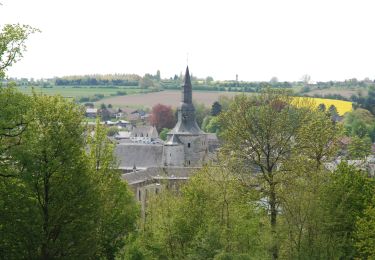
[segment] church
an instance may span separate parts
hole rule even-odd
[[[138,169],[146,169],[152,167],[200,167],[205,163],[210,152],[214,149],[209,141],[214,139],[211,134],[204,133],[199,127],[196,121],[195,110],[192,100],[192,86],[188,67],[187,66],[182,89],[182,93],[181,104],[177,111],[178,115],[178,120],[174,128],[168,133],[166,142],[150,142],[146,143],[132,142],[118,143],[116,146],[116,157],[120,163],[119,168],[131,171],[134,167]]]
[[[182,89],[182,93],[180,106],[177,111],[178,115],[178,120],[175,126],[167,135],[167,140],[164,142],[151,142],[145,143],[133,142],[117,143],[115,151],[116,156],[119,163],[119,169],[123,172],[122,176],[128,183],[135,193],[138,200],[144,202],[148,193],[156,193],[165,186],[164,188],[169,188],[178,189],[178,185],[182,182],[186,181],[193,172],[200,168],[212,158],[214,158],[216,148],[218,147],[218,141],[215,134],[204,133],[199,127],[196,121],[196,116],[192,98],[192,87],[189,70],[187,66]]]

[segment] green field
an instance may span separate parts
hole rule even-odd
[[[21,86],[17,87],[22,93],[28,94],[32,94],[33,89],[37,94],[54,95],[60,95],[64,97],[70,98],[74,98],[87,97],[93,96],[96,94],[101,94],[106,97],[115,96],[119,91],[121,92],[125,91],[127,94],[131,94],[142,93],[144,90],[137,88],[137,86],[131,87],[121,87],[123,86],[116,87],[96,86],[98,87],[88,86],[82,86],[78,88],[73,86],[54,86],[50,88],[45,88],[37,86],[36,87],[28,86]]]

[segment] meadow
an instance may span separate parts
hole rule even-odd
[[[314,89],[306,93],[303,93],[309,96],[320,95],[320,96],[329,95],[336,95],[334,94],[340,95],[348,99],[353,95],[357,95],[366,96],[368,95],[368,90],[365,88],[345,88],[331,87],[333,88],[319,89]]]
[[[44,87],[34,86],[36,87],[28,86],[20,86],[16,88],[23,93],[28,94],[32,94],[33,90],[38,94],[42,93],[46,95],[60,95],[67,98],[76,98],[93,96],[96,94],[101,94],[106,97],[115,96],[119,92],[126,92],[126,94],[130,94],[139,93],[144,90],[138,88],[138,86],[130,87],[124,87],[122,86],[118,87],[96,86],[95,87],[91,86],[82,86],[78,87],[70,86],[62,86]]]

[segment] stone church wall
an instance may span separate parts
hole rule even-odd
[[[166,166],[184,166],[184,160],[185,162],[184,155],[184,146],[182,145],[165,145],[164,148],[164,153],[163,158],[165,167]]]
[[[184,145],[184,149],[185,159],[184,165],[188,167],[202,166],[203,162],[204,161],[207,154],[207,142],[206,137],[203,133],[203,135],[180,135],[179,137],[181,141]]]

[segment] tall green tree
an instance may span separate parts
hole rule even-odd
[[[321,236],[325,242],[320,250],[325,249],[327,253],[327,259],[353,259],[359,256],[355,246],[356,242],[355,229],[357,220],[365,217],[365,211],[371,204],[371,200],[374,193],[374,180],[368,177],[367,173],[346,164],[342,162],[338,167],[329,177],[329,179],[323,189],[321,196],[321,207],[324,211],[324,215],[321,218],[322,233]]]
[[[256,169],[260,171],[255,185],[259,186],[269,205],[270,224],[272,231],[273,242],[270,248],[270,253],[273,259],[278,259],[279,253],[279,248],[277,235],[277,219],[279,212],[279,207],[278,188],[280,172],[278,166],[287,160],[292,151],[292,139],[297,133],[305,115],[291,105],[291,97],[284,92],[267,91],[256,97],[247,97],[243,95],[236,97],[229,110],[220,115],[220,122],[223,128],[223,132],[222,136],[225,141],[224,152],[233,157],[237,158],[238,162]]]
[[[82,111],[74,104],[58,97],[34,96],[32,105],[27,112],[26,116],[28,121],[27,131],[22,134],[22,143],[14,148],[11,153],[13,164],[17,166],[19,180],[23,191],[27,196],[30,210],[35,213],[33,222],[22,223],[28,232],[27,240],[34,244],[35,250],[32,254],[32,258],[48,259],[62,257],[74,258],[79,257],[90,257],[98,250],[96,246],[98,238],[96,231],[97,226],[95,222],[99,206],[96,190],[85,155],[82,121]],[[21,215],[23,210],[18,206],[13,209]],[[14,242],[22,247],[25,244]]]
[[[375,246],[374,248],[375,240],[375,196],[374,196],[371,204],[367,206],[362,217],[357,218],[355,235],[356,239],[356,243],[355,245],[359,253],[359,256],[364,259],[375,259]]]
[[[135,201],[133,193],[129,189],[127,183],[121,179],[120,173],[118,169],[116,160],[114,156],[114,145],[107,137],[107,129],[101,125],[98,118],[93,136],[89,136],[87,146],[89,150],[90,166],[93,172],[93,178],[97,186],[97,194],[99,195],[100,211],[97,216],[99,245],[100,249],[96,257],[108,259],[114,259],[117,253],[125,244],[126,237],[130,232],[134,230],[139,211]]]

